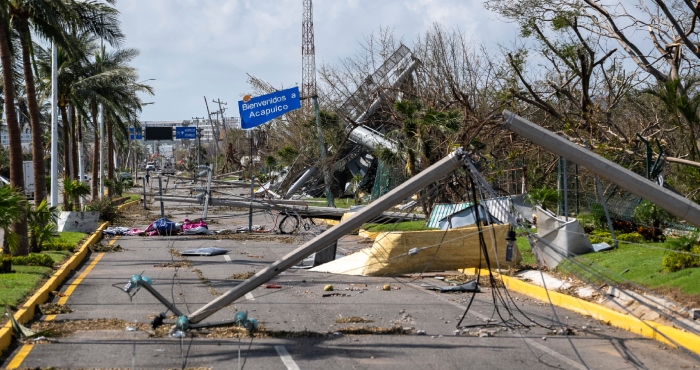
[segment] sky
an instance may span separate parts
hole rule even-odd
[[[212,100],[217,99],[227,103],[226,117],[238,116],[237,101],[251,90],[246,81],[249,73],[276,86],[292,87],[301,83],[301,29],[303,9],[301,0],[119,0],[116,5],[121,14],[121,25],[126,37],[124,46],[138,48],[141,54],[131,64],[139,70],[140,78],[155,88],[155,96],[143,96],[143,101],[148,103],[141,114],[141,121],[185,120],[206,115],[205,96],[213,112]],[[385,28],[393,30],[395,37],[410,46],[413,40],[438,22],[448,28],[459,28],[478,42],[511,44],[517,36],[516,26],[506,23],[484,8],[481,0],[315,0],[313,4],[316,59],[317,69],[323,64],[331,65],[357,52],[364,38]]]

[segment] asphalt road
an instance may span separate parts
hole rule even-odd
[[[150,337],[147,331],[126,331],[127,327],[107,330],[82,330],[51,343],[35,344],[21,364],[22,368],[54,367],[59,368],[237,368],[241,363],[244,369],[471,369],[485,367],[500,369],[632,369],[665,369],[696,368],[700,363],[687,353],[606,325],[595,320],[511,293],[510,307],[517,319],[526,324],[533,322],[552,328],[538,327],[526,328],[520,325],[486,327],[488,336],[455,335],[455,327],[471,297],[470,293],[436,293],[420,287],[421,282],[437,282],[429,276],[424,279],[347,276],[315,273],[299,269],[285,272],[270,282],[283,287],[278,289],[257,288],[249,295],[209,317],[206,321],[232,320],[237,311],[247,311],[249,316],[257,318],[276,337],[208,338],[203,335],[183,338]],[[99,261],[68,298],[67,304],[74,312],[57,316],[56,321],[111,318],[148,323],[155,314],[166,309],[144,289],[131,299],[120,289],[134,273],[151,277],[155,288],[184,312],[192,312],[239,283],[232,275],[259,270],[291,251],[310,236],[287,237],[256,235],[244,240],[218,240],[184,236],[162,237],[124,236],[116,241],[125,251],[102,254]],[[501,323],[493,302],[491,289],[486,288],[477,295],[462,325],[484,325],[490,318],[494,324]],[[181,257],[172,255],[171,249],[182,251],[204,246],[213,246],[230,250],[225,256],[187,257],[192,265],[175,269],[162,264],[181,262]],[[248,225],[247,212],[216,209],[209,213],[216,222],[209,227],[213,230]],[[361,335],[337,333],[349,327],[407,328],[411,334]],[[173,205],[165,210],[174,220],[197,217],[198,208]],[[352,235],[339,241],[339,251],[354,250],[363,245]],[[256,213],[255,224],[274,225],[274,217]],[[353,324],[336,322],[340,318],[358,317],[370,322]],[[94,252],[63,290],[99,255]],[[339,295],[324,297],[323,287],[331,283]],[[574,335],[551,334],[562,327],[574,330]],[[7,366],[20,350],[19,346],[0,365]],[[511,314],[500,304],[498,310],[506,320]],[[390,292],[380,289],[385,283],[393,286]],[[478,326],[467,330],[475,333],[484,327]]]

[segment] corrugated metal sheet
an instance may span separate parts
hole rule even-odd
[[[465,209],[471,205],[471,201],[466,203],[448,204],[437,204],[434,206],[427,224],[427,227],[434,228],[439,228],[439,223],[443,218],[461,210]]]
[[[482,203],[495,218],[504,223],[508,223],[511,218],[512,206],[512,200],[508,197],[502,197],[500,198],[484,200]],[[469,202],[464,203],[450,204],[436,204],[433,209],[428,222],[426,226],[433,228],[439,228],[440,221],[446,217],[469,207],[473,203]]]

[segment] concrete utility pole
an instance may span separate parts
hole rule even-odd
[[[197,141],[197,167],[198,169],[200,165],[201,149],[201,134],[199,126],[199,121],[200,119],[204,119],[204,117],[192,117],[192,119],[196,121]]]
[[[214,136],[215,131],[214,127],[214,123],[212,122],[211,115],[206,98],[204,95],[204,99],[209,119],[209,122],[212,129],[212,135],[214,139],[214,143],[215,155],[214,163],[215,165],[218,161],[218,138]]]
[[[503,115],[505,128],[560,156],[565,157],[569,160],[618,185],[622,188],[663,208],[672,214],[687,221],[696,227],[700,227],[700,206],[694,202],[639,175],[582,147],[539,126],[505,109]]]
[[[224,113],[227,108],[222,107],[222,104],[227,106],[227,102],[223,102],[219,99],[218,99],[211,101],[214,103],[218,103],[219,107],[219,111],[221,114],[221,124],[219,125],[219,129],[223,129],[225,136],[225,140],[227,146],[228,141],[228,137],[226,127],[225,118]],[[217,118],[218,120],[218,115]]]
[[[58,154],[58,107],[57,103],[58,93],[58,87],[57,64],[58,63],[57,48],[56,44],[52,42],[52,61],[51,65],[52,69],[51,104],[51,185],[50,187],[51,191],[50,206],[54,207],[58,205]]]
[[[322,250],[331,245],[343,236],[383,213],[387,209],[416,193],[430,184],[439,180],[465,164],[463,151],[459,149],[427,168],[412,178],[392,190],[350,217],[304,244],[227,292],[187,316],[190,324],[195,324],[200,322],[254,289],[295,265],[311,254]]]

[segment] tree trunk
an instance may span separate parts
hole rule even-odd
[[[7,36],[5,25],[0,20],[0,65],[2,68],[4,102],[4,106],[9,143],[10,177],[10,185],[16,187],[21,190],[24,190],[24,181],[23,164],[21,140],[20,129],[16,114],[14,88],[13,71],[8,35]],[[19,247],[17,251],[19,255],[28,255],[27,224],[26,212],[20,216],[19,220],[13,223],[12,228],[19,237]],[[26,207],[23,206],[22,209],[26,211]],[[44,172],[43,167],[40,171]]]
[[[106,119],[105,122],[107,130],[107,150],[108,174],[108,178],[110,181],[108,188],[108,198],[114,196],[114,183],[115,179],[114,174],[114,154],[113,131],[112,119]]]
[[[63,147],[65,172],[64,173],[64,179],[70,179],[73,169],[72,162],[70,156],[70,128],[71,124],[68,118],[67,109],[65,104],[59,104],[59,108],[62,120],[64,149]],[[63,192],[63,204],[66,205],[69,201],[68,195]]]
[[[78,166],[79,165],[77,148],[78,144],[77,138],[76,127],[77,127],[75,109],[72,103],[69,107],[69,119],[71,130],[71,156],[72,162],[71,171],[71,179],[77,180],[79,175]]]
[[[96,201],[99,199],[99,195],[98,191],[99,187],[99,161],[100,145],[98,124],[97,117],[97,107],[96,103],[92,102],[91,105],[91,113],[93,121],[94,135],[94,142],[92,164],[92,170],[91,193],[92,201]]]
[[[43,149],[41,119],[37,102],[35,86],[30,54],[31,46],[31,38],[27,19],[20,19],[17,25],[20,36],[23,70],[26,89],[26,97],[31,129],[34,176],[34,203],[37,207],[46,197],[46,175]]]

